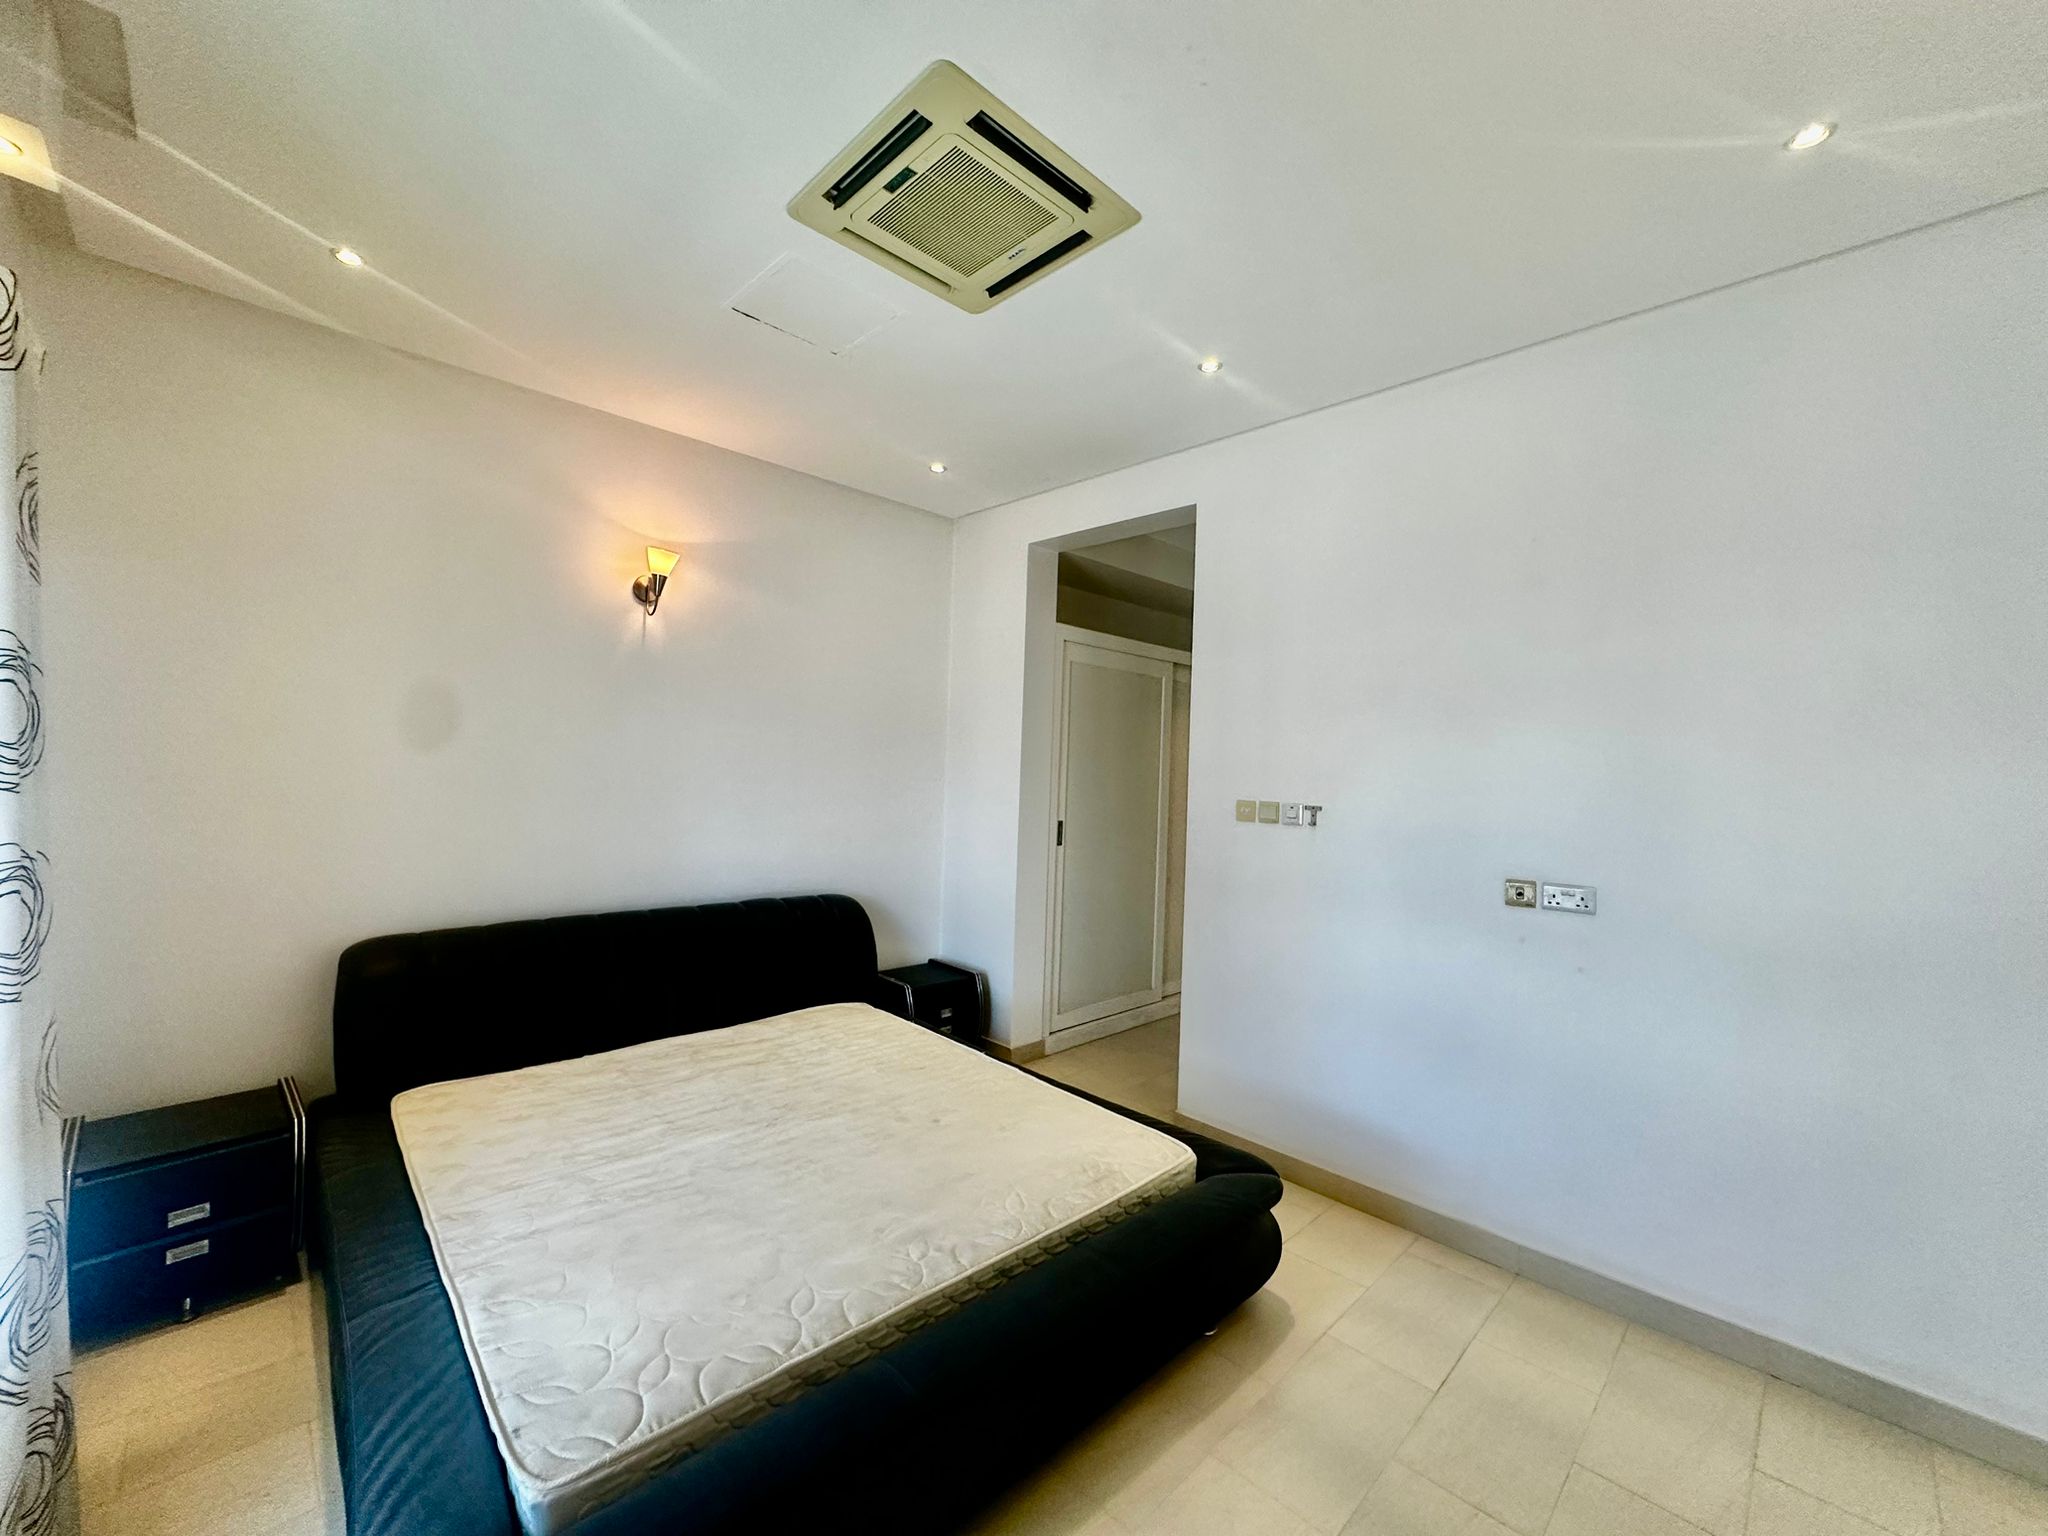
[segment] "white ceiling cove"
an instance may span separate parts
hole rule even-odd
[[[106,0],[125,30],[125,76],[104,29],[76,25],[83,0],[6,0],[0,25],[0,109],[46,131],[75,239],[87,250],[947,515],[960,515],[2048,186],[2048,8],[2038,0],[1635,3],[1631,0],[1123,1],[992,7],[923,0],[496,0],[486,6],[398,0]],[[1138,206],[1143,222],[1099,252],[984,314],[965,314],[793,222],[784,203],[935,57],[953,59]],[[57,89],[64,69],[131,100],[135,132]],[[774,268],[766,300],[810,339],[734,310],[737,295]],[[1809,118],[1841,123],[1831,143],[1794,155],[1780,143]],[[96,40],[87,60],[60,55],[51,10]],[[357,247],[370,267],[351,273],[326,255],[335,242]]]

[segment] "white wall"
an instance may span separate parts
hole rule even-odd
[[[867,903],[888,960],[935,952],[950,527],[939,519],[781,469],[74,255],[29,251],[34,306],[50,345],[44,495],[47,692],[55,863],[53,947],[70,1107],[99,1114],[257,1083],[288,1069],[325,1084],[333,961],[352,939],[410,927],[742,895],[840,889]],[[626,590],[651,541],[683,552],[660,613],[644,625]]]
[[[1182,1098],[1185,1111],[1439,1211],[2032,1432],[2048,1435],[2048,905],[2048,238],[2048,198],[2037,198],[967,519],[956,536],[943,950],[990,967],[1009,1039],[1035,1036],[1035,873],[1016,856],[1036,755],[1021,757],[1028,603],[1045,608],[1042,539],[1193,502],[1201,527]],[[1597,918],[1506,910],[1500,881],[1518,875],[1598,885]],[[1316,832],[1234,824],[1233,798],[1318,799],[1329,808]]]

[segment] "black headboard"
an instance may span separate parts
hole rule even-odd
[[[863,907],[849,896],[819,895],[508,922],[368,939],[343,951],[338,966],[333,1022],[336,1089],[347,1097],[379,1101],[422,1083],[502,1071],[732,1024],[830,1002],[872,1000],[878,963],[872,927]]]

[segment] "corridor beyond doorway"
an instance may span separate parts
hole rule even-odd
[[[1177,1014],[1038,1059],[1028,1065],[1034,1072],[1169,1123],[1177,1119],[1178,1065],[1180,1020]]]

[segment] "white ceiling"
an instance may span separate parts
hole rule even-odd
[[[137,138],[62,115],[49,30],[8,0],[0,30],[0,108],[47,130],[76,240],[85,249],[952,516],[1303,412],[2048,185],[2048,7],[2039,0],[1522,0],[1299,0],[996,4],[893,0],[107,0],[123,21]],[[1139,227],[993,311],[966,315],[794,223],[786,200],[934,57],[954,59],[1140,208]],[[731,296],[790,252],[897,316],[837,355],[731,312]],[[1779,143],[1810,117],[1840,120],[1832,143],[1796,156]],[[349,273],[325,254],[339,240],[360,248],[373,270]],[[1193,365],[1213,351],[1227,366],[1211,379]]]

